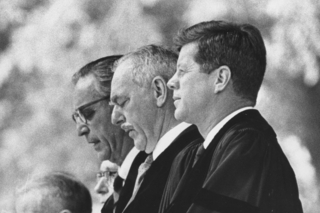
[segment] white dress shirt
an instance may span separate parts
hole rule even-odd
[[[161,137],[156,145],[156,146],[152,154],[153,156],[153,160],[157,160],[156,159],[174,140],[186,129],[190,126],[192,125],[184,122],[182,122],[170,130]]]
[[[215,125],[211,131],[210,131],[205,140],[203,143],[204,148],[206,149],[209,145],[215,136],[222,128],[226,123],[234,117],[241,112],[246,110],[253,109],[253,107],[249,106],[248,107],[244,107],[237,110],[233,112],[220,121],[216,126]]]

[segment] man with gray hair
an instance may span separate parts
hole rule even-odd
[[[17,191],[16,208],[16,213],[36,213],[40,212],[45,213],[91,213],[92,207],[92,203],[90,193],[88,189],[78,180],[70,174],[61,172],[52,172],[45,174],[39,175],[34,177],[30,180],[21,188]]]
[[[112,68],[115,61],[119,59],[122,55],[113,55],[97,59],[87,64],[74,74],[72,78],[72,82],[74,86],[73,98],[74,110],[72,117],[76,125],[76,129],[79,136],[85,137],[88,143],[92,145],[98,156],[101,161],[108,160],[120,166],[133,146],[132,140],[121,128],[112,125],[111,120],[112,107],[109,106],[110,88],[111,82],[113,75]]]
[[[114,212],[146,212],[150,213],[154,212],[158,212],[161,198],[172,162],[176,155],[185,148],[197,144],[199,139],[203,140],[195,126],[177,121],[174,117],[174,107],[172,97],[172,92],[166,86],[167,82],[174,74],[176,67],[177,55],[173,52],[160,46],[152,45],[147,45],[122,57],[117,63],[114,74],[111,86],[111,105],[114,105],[112,117],[112,122],[126,131],[133,140],[136,148],[149,154],[145,162],[140,165],[134,186],[130,186],[124,185],[117,205]],[[136,171],[130,170],[129,175]]]
[[[77,132],[79,136],[84,136],[89,144],[92,144],[101,161],[106,160],[116,163],[119,167],[118,174],[114,181],[114,192],[112,197],[111,197],[105,202],[104,209],[113,209],[113,203],[117,201],[118,195],[123,185],[124,181],[131,182],[130,177],[127,178],[128,169],[132,165],[137,168],[143,162],[146,155],[145,153],[141,153],[136,157],[139,151],[133,147],[133,141],[120,127],[114,126],[111,122],[112,106],[109,105],[111,81],[113,76],[113,72],[112,70],[114,63],[123,55],[112,55],[110,56],[102,57],[85,65],[73,75],[72,80],[74,87],[73,97],[74,107],[75,110],[72,117],[76,124]]]

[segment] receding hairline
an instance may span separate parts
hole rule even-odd
[[[131,78],[134,83],[141,87],[149,87],[153,79],[157,76],[163,77],[166,82],[173,76],[176,69],[176,65],[178,56],[175,52],[165,46],[150,44],[151,45],[146,45],[139,48],[136,51],[130,52],[125,55],[117,61],[115,67],[117,68],[124,63],[128,63],[131,67],[130,72],[131,70]]]

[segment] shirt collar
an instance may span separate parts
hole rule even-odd
[[[217,125],[215,125],[211,131],[210,131],[205,140],[203,143],[204,148],[206,149],[209,145],[215,136],[221,129],[225,124],[235,116],[241,112],[246,110],[253,109],[253,107],[249,106],[247,106],[239,109],[233,112],[220,121]]]
[[[118,174],[121,178],[125,180],[127,176],[130,169],[132,163],[135,158],[140,151],[137,148],[133,147],[127,155],[124,160],[122,164],[119,168],[118,170]]]
[[[183,122],[179,124],[171,129],[162,136],[156,145],[156,146],[152,154],[153,154],[153,160],[156,160],[157,157],[173,142],[180,134],[182,132],[191,125],[191,124]]]

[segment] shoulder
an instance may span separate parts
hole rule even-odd
[[[260,114],[257,110],[250,110],[253,112],[243,115],[245,116],[240,117],[234,121],[230,127],[226,129],[221,139],[220,147],[221,146],[229,145],[235,143],[252,144],[259,144],[268,146],[270,142],[271,144],[278,140],[276,140],[276,134],[273,129],[268,123]]]
[[[183,170],[191,163],[193,163],[194,159],[195,156],[199,146],[201,146],[203,142],[203,140],[202,138],[198,138],[190,143],[180,151],[174,160],[172,165],[173,169],[179,169]]]

